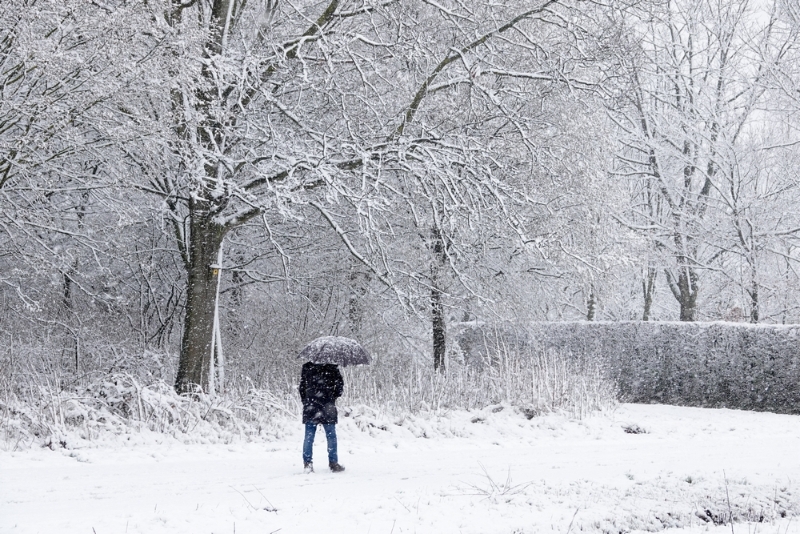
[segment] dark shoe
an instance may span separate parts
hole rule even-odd
[[[329,463],[330,470],[335,473],[343,472],[345,469],[345,467],[338,463]]]
[[[313,463],[311,462],[305,462],[304,465],[304,473],[307,474],[312,473],[314,472],[313,467]]]

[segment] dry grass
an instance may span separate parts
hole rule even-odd
[[[148,432],[169,435],[185,441],[228,442],[232,440],[268,439],[281,433],[282,427],[297,418],[300,410],[296,388],[297,362],[289,361],[255,387],[247,376],[230,385],[225,394],[213,396],[206,395],[178,396],[167,382],[151,371],[135,373],[132,369],[104,374],[99,372],[77,374],[57,365],[35,365],[36,358],[27,358],[24,365],[0,366],[0,444],[6,451],[40,445],[53,448],[70,446],[71,441],[97,441],[125,434]],[[500,403],[517,406],[528,419],[547,412],[560,412],[579,418],[615,403],[614,390],[597,365],[577,361],[569,355],[553,351],[522,354],[506,351],[494,355],[492,363],[482,367],[454,365],[445,373],[437,373],[411,359],[399,357],[385,358],[368,367],[345,369],[346,393],[339,406],[367,406],[379,413],[397,415],[480,409]]]

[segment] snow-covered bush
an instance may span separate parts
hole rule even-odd
[[[595,362],[616,385],[621,400],[633,402],[650,402],[707,407],[723,407],[800,414],[800,326],[756,325],[739,323],[659,322],[567,322],[553,323],[537,322],[521,327],[492,327],[472,323],[460,325],[459,343],[465,353],[465,360],[475,366],[485,362],[491,364],[491,354],[497,354],[500,348],[509,347],[535,354],[539,351],[555,350],[569,355],[577,362]]]
[[[0,442],[13,449],[39,444],[53,448],[69,448],[85,445],[89,442],[113,440],[137,443],[170,437],[182,442],[224,443],[236,440],[268,439],[280,436],[288,415],[287,402],[263,391],[253,389],[243,393],[212,397],[201,394],[190,396],[178,396],[172,387],[161,380],[145,386],[130,374],[113,374],[78,388],[62,389],[54,387],[52,383],[30,383],[24,388],[3,388],[4,396],[0,398]]]

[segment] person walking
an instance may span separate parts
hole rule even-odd
[[[327,447],[329,467],[332,472],[337,473],[344,471],[344,467],[338,463],[337,439],[335,425],[339,422],[335,401],[343,394],[343,379],[337,365],[329,363],[314,363],[309,361],[302,366],[299,390],[303,406],[302,422],[305,426],[305,435],[303,445],[303,456],[304,472],[309,473],[313,472],[313,444],[318,424],[322,425],[327,439]]]

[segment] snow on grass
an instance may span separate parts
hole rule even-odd
[[[340,460],[348,469],[340,475],[326,471],[324,439],[319,435],[315,448],[316,473],[303,475],[300,451],[302,426],[286,421],[286,433],[265,443],[188,444],[147,431],[84,448],[0,451],[0,533],[279,533],[425,533],[654,532],[672,528],[679,532],[799,534],[800,416],[651,405],[628,405],[578,421],[554,414],[533,417],[512,406],[495,405],[479,411],[400,417],[381,416],[362,406],[345,409],[339,425]]]

